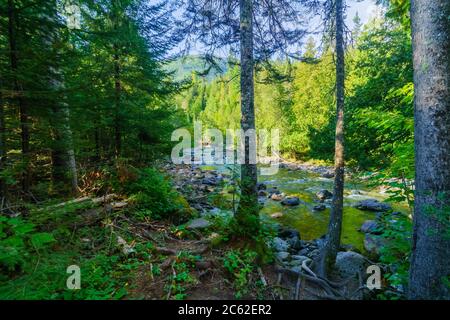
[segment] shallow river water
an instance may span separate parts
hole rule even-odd
[[[278,201],[266,199],[261,214],[279,223],[296,229],[300,232],[302,240],[310,240],[318,238],[326,233],[329,219],[331,200],[324,201],[327,208],[323,211],[314,211],[313,207],[320,203],[315,195],[319,191],[323,189],[333,192],[333,179],[323,178],[318,174],[301,170],[296,170],[280,169],[276,175],[266,176],[259,176],[258,181],[266,184],[268,189],[272,187],[276,187],[287,196],[296,196],[304,202],[297,206],[292,207],[284,206]],[[387,196],[376,189],[368,187],[367,184],[359,182],[352,182],[347,179],[345,184],[344,199],[344,211],[342,237],[342,244],[349,244],[363,251],[363,246],[364,234],[358,231],[365,220],[371,220],[376,218],[376,213],[374,212],[360,210],[353,207],[358,201],[372,198],[381,201],[385,200]],[[406,212],[407,208],[402,204],[391,204],[394,210]],[[270,215],[277,212],[284,214],[279,218],[270,218]]]

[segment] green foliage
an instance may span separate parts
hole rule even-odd
[[[242,250],[239,249],[235,250],[231,250],[226,253],[223,259],[223,263],[224,267],[230,274],[233,277],[233,281],[236,292],[235,295],[237,299],[242,298],[249,293],[249,291],[251,280],[251,275],[255,270],[255,264],[257,253],[248,249]]]
[[[358,31],[357,45],[348,49],[346,63],[346,161],[363,169],[377,170],[384,169],[386,175],[409,178],[414,174],[413,139],[413,101],[411,36],[398,22],[388,18],[375,18]],[[335,71],[333,54],[330,50],[317,54],[314,42],[309,40],[304,62],[295,62],[273,61],[270,68],[257,68],[255,78],[255,109],[257,129],[279,129],[281,138],[280,151],[285,154],[303,159],[311,158],[332,161],[334,152],[335,118]],[[225,74],[208,83],[194,77],[192,87],[181,97],[177,97],[177,104],[185,110],[190,120],[201,119],[205,126],[218,128],[222,130],[239,128],[240,112],[239,75],[237,67],[230,67]],[[273,77],[274,71],[283,77]]]
[[[388,7],[387,16],[396,20],[400,22],[405,29],[410,29],[410,0],[378,0],[378,2],[383,4]]]
[[[141,164],[157,158],[171,148],[170,135],[175,128],[184,124],[183,118],[175,108],[173,97],[179,86],[164,67],[163,58],[176,42],[170,31],[173,21],[166,1],[155,3],[139,0],[113,1],[76,1],[76,6],[80,9],[79,28],[71,29],[66,25],[63,1],[47,1],[38,6],[31,0],[1,2],[0,33],[0,74],[1,108],[6,128],[0,128],[4,133],[0,144],[2,159],[0,179],[10,187],[8,194],[21,187],[20,183],[25,173],[29,173],[33,178],[31,189],[35,195],[45,197],[53,192],[61,194],[67,190],[67,162],[64,153],[74,152],[81,185],[85,174],[112,163],[111,159],[126,158],[135,163]],[[16,65],[11,61],[10,46],[15,43]],[[21,122],[26,121],[29,134],[21,136]],[[27,145],[32,152],[27,155],[22,148]],[[6,13],[14,10],[11,20]]]
[[[134,202],[138,211],[137,215],[144,217],[150,217],[158,219],[172,217],[169,215],[178,213],[182,215],[187,213],[189,215],[189,207],[184,198],[172,189],[170,182],[159,172],[156,169],[150,168],[139,170],[137,180],[130,183],[124,186],[125,192],[129,195],[129,199]]]
[[[29,263],[30,256],[43,250],[56,240],[51,233],[41,232],[37,232],[35,225],[20,218],[9,218],[4,216],[0,216],[0,270],[4,268],[8,271],[23,270]]]
[[[413,140],[413,110],[412,99],[413,95],[412,76],[411,41],[409,35],[395,24],[391,22],[382,20],[375,20],[366,26],[358,41],[358,49],[352,58],[355,62],[347,85],[351,88],[347,101],[346,148],[347,157],[356,161],[358,165],[366,169],[372,168],[381,169],[390,168],[395,162],[397,167],[393,171],[399,171],[399,164],[410,165],[413,161],[412,153],[403,154],[403,152],[412,150]],[[411,166],[408,170],[412,170]]]
[[[82,225],[75,231],[72,224],[81,221],[70,217],[79,216],[76,211],[66,210],[66,219],[62,218],[64,214],[64,208],[56,208],[55,213],[48,209],[46,213],[47,218],[42,226],[49,227],[54,224],[54,229],[52,233],[38,232],[34,223],[18,218],[6,218],[2,216],[0,222],[0,299],[119,299],[124,297],[128,292],[133,273],[140,266],[149,262],[153,248],[153,244],[149,242],[139,242],[134,244],[132,253],[124,254],[119,246],[115,245],[118,236],[107,229],[107,226],[98,225],[86,226]],[[81,290],[70,290],[66,288],[67,273],[66,268],[72,264],[79,265],[81,272]],[[39,215],[36,221],[40,220]]]
[[[65,290],[62,294],[65,299],[100,300],[111,299],[120,299],[128,294],[129,282],[132,278],[130,273],[146,263],[150,257],[150,249],[148,245],[140,243],[134,247],[135,253],[127,256],[116,254],[111,254],[101,253],[89,259],[83,260],[80,264],[82,285],[80,290]]]
[[[401,215],[394,218],[389,214],[383,216],[383,219],[380,228],[379,228],[382,232],[381,236],[389,240],[386,245],[381,249],[380,262],[386,265],[387,270],[384,274],[384,277],[387,281],[390,287],[394,289],[380,295],[379,298],[386,299],[398,299],[403,298],[409,279],[409,271],[411,247],[412,221],[405,215]]]
[[[186,292],[187,287],[193,284],[197,284],[197,281],[191,274],[192,269],[195,268],[195,262],[200,261],[202,257],[197,256],[184,252],[180,252],[177,256],[175,260],[172,265],[173,274],[169,277],[169,284],[165,288],[168,293],[168,299],[172,298],[176,300],[181,300],[187,297]]]

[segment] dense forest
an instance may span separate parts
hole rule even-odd
[[[178,299],[363,300],[450,299],[450,3],[446,0],[390,0],[370,1],[378,10],[366,21],[348,14],[356,0],[284,0],[264,1],[242,0],[0,0],[0,299]],[[251,162],[259,131],[279,132],[279,145],[268,147],[269,155],[255,157],[278,165],[274,175],[264,175],[260,163]],[[184,162],[173,161],[180,130],[195,137],[182,152]],[[240,143],[222,146],[231,131],[250,133]],[[205,163],[206,153],[212,148],[222,161]],[[224,162],[221,156],[232,148],[233,163]],[[234,161],[234,153],[242,151],[243,162]],[[215,138],[205,136],[215,128]]]

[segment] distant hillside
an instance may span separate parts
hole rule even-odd
[[[166,67],[168,71],[174,71],[174,80],[179,81],[191,76],[192,72],[198,72],[202,73],[209,68],[209,63],[205,61],[204,57],[198,56],[190,56],[178,59],[170,63]],[[210,81],[217,77],[217,76],[226,72],[228,67],[226,59],[216,58],[216,62],[220,69],[218,70],[212,66],[205,78]]]

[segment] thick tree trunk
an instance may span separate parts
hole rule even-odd
[[[119,57],[116,46],[114,46],[115,53],[114,54],[114,69],[115,91],[114,96],[115,102],[114,128],[115,140],[115,154],[116,158],[120,157],[121,151],[121,120],[120,113],[121,89],[120,68]]]
[[[241,129],[245,131],[255,128],[254,97],[254,69],[253,46],[253,5],[252,0],[240,0],[240,58],[241,68],[240,72],[241,98]],[[246,232],[254,232],[259,226],[259,214],[256,188],[257,180],[257,168],[255,163],[250,164],[250,139],[245,139],[245,164],[241,164],[241,195],[236,217],[240,224]]]
[[[337,108],[335,142],[335,173],[334,188],[331,212],[327,236],[327,240],[322,255],[321,268],[320,273],[324,275],[329,272],[334,265],[337,253],[339,251],[343,216],[343,201],[344,179],[344,124],[345,70],[344,27],[343,10],[343,0],[336,0],[335,8],[336,12],[336,96]]]
[[[77,172],[72,132],[70,124],[70,112],[68,102],[67,104],[65,94],[60,94],[65,88],[63,77],[57,65],[50,66],[49,71],[51,79],[49,86],[52,91],[56,93],[56,100],[53,104],[51,109],[52,113],[53,148],[52,153],[53,177],[53,182],[62,182],[70,184],[71,189],[73,193],[78,193],[78,176]],[[54,43],[58,41],[60,36],[56,29],[53,33],[47,34],[44,39],[45,43],[51,47],[58,48]],[[49,19],[53,19],[57,15],[56,2],[54,2],[54,11],[50,13]]]
[[[415,154],[416,158],[415,199],[412,257],[411,261],[409,290],[408,294],[410,299],[450,299],[450,290],[448,282],[450,278],[450,249],[449,226],[450,190],[450,32],[450,2],[446,0],[411,0],[411,12],[413,43],[414,77],[415,91]]]
[[[18,55],[17,38],[16,33],[18,21],[17,20],[17,13],[14,2],[13,0],[8,0],[8,32],[10,51],[10,63],[13,76],[13,89],[17,97],[17,101],[19,109],[20,124],[21,130],[21,144],[22,160],[25,165],[21,180],[22,190],[26,195],[29,191],[31,177],[29,168],[30,154],[30,144],[28,108],[25,101],[22,96],[23,87],[17,77],[19,59]]]
[[[78,178],[75,155],[73,145],[72,131],[70,125],[70,113],[68,105],[65,101],[59,101],[57,106],[52,109],[53,122],[52,125],[54,133],[53,135],[54,143],[52,153],[53,179],[55,183],[60,182],[69,183],[73,193],[78,193]],[[57,89],[57,86],[52,89]],[[56,86],[55,82],[52,83]],[[59,89],[63,89],[60,86]]]
[[[0,92],[0,173],[5,169],[6,157],[6,137],[5,110],[5,106],[2,98],[2,94]],[[2,198],[6,193],[6,189],[5,182],[4,180],[0,178],[0,198]],[[2,82],[0,78],[0,88],[2,88]]]

